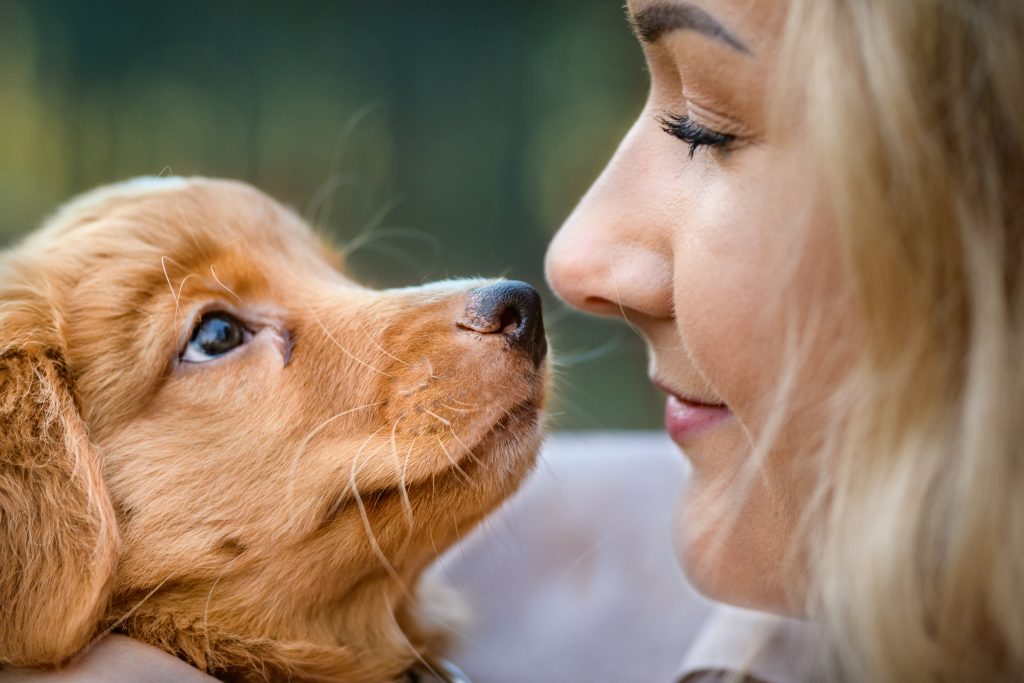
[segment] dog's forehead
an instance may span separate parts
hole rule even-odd
[[[184,266],[194,262],[205,262],[228,252],[255,260],[288,263],[298,267],[341,267],[340,258],[315,235],[300,217],[263,193],[242,182],[201,178],[146,179],[134,180],[96,190],[71,201],[50,220],[37,238],[76,252],[86,259],[91,253],[106,259],[115,254],[125,261],[162,264],[170,259]]]
[[[135,209],[135,220],[129,222],[145,239],[166,240],[168,247],[188,250],[191,244],[198,250],[225,249],[231,245],[242,244],[247,250],[274,249],[280,248],[288,250],[310,245],[312,236],[304,224],[271,198],[252,188],[241,184],[212,182],[192,185],[176,191],[143,195]],[[153,226],[161,228],[152,233]]]

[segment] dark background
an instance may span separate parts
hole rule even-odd
[[[0,0],[0,238],[5,244],[34,227],[63,200],[93,186],[143,174],[209,175],[244,179],[290,205],[356,248],[349,266],[360,280],[378,286],[402,286],[445,277],[500,274],[542,285],[544,246],[606,161],[640,109],[647,85],[642,58],[617,0],[414,2],[126,2]],[[573,314],[543,287],[550,336],[559,361],[554,427],[560,429],[655,428],[661,421],[660,399],[646,382],[643,346],[624,325]]]

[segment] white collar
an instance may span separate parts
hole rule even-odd
[[[471,683],[469,679],[459,668],[449,661],[444,659],[437,659],[429,663],[423,662],[418,663],[406,673],[404,683]]]

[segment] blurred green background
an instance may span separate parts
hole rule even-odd
[[[661,422],[660,399],[646,381],[643,346],[625,326],[589,319],[566,309],[542,283],[544,246],[604,164],[641,107],[647,82],[642,59],[617,0],[578,0],[494,2],[140,2],[0,1],[0,240],[6,243],[31,229],[62,200],[93,186],[142,174],[211,175],[248,180],[356,246],[349,266],[362,281],[378,286],[402,286],[445,277],[501,274],[542,286],[550,337],[560,359],[555,429],[654,428]]]

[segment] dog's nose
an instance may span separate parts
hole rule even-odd
[[[535,365],[539,366],[548,350],[543,325],[541,299],[537,291],[528,284],[518,281],[503,281],[472,290],[468,294],[465,315],[458,323],[459,327],[482,334],[498,334],[503,336],[511,346],[524,352],[531,357]]]

